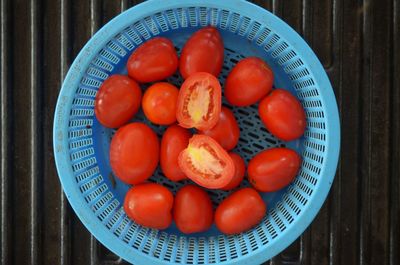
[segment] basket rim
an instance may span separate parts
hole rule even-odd
[[[311,68],[314,79],[321,95],[321,99],[324,103],[326,112],[330,114],[326,129],[327,133],[326,161],[328,161],[322,169],[320,175],[324,176],[324,181],[318,181],[316,188],[318,192],[313,193],[310,199],[304,207],[298,217],[278,236],[286,239],[273,241],[268,244],[269,252],[265,253],[265,248],[260,248],[248,254],[235,259],[222,262],[232,264],[246,264],[261,263],[275,256],[297,239],[311,223],[322,206],[328,194],[334,178],[338,162],[340,145],[340,126],[339,115],[335,96],[327,75],[322,65],[312,50],[301,36],[282,20],[267,10],[244,0],[194,0],[190,1],[182,0],[149,0],[125,11],[114,18],[104,26],[87,42],[73,62],[64,80],[58,98],[55,110],[53,130],[53,147],[57,172],[65,194],[76,214],[91,234],[105,246],[125,260],[139,264],[146,264],[150,261],[154,264],[171,264],[140,252],[124,243],[120,240],[116,240],[115,235],[107,229],[88,207],[86,201],[77,187],[70,162],[68,142],[67,137],[69,114],[77,87],[84,73],[92,60],[110,39],[135,21],[141,20],[150,13],[155,13],[167,9],[194,6],[204,6],[230,10],[246,16],[268,25],[285,37],[290,36],[290,39],[285,39],[296,51],[301,52],[303,62]]]

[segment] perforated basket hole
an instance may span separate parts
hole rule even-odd
[[[98,212],[98,211],[103,209],[104,206],[108,204],[108,203],[112,201],[113,195],[111,192],[108,192],[99,200],[91,207],[93,207],[93,211]]]
[[[236,13],[234,13],[231,15],[230,26],[229,28],[231,32],[236,32],[238,29],[239,24],[240,20],[240,14]]]
[[[208,25],[208,21],[210,9],[209,9],[205,7],[200,7],[198,10],[199,20],[200,26],[202,26],[203,27]]]
[[[92,157],[88,159],[75,163],[73,163],[72,167],[75,172],[80,172],[87,169],[96,164],[96,158]]]
[[[95,200],[100,198],[98,197],[108,189],[106,184],[102,184],[101,186],[94,186],[98,188],[96,188],[91,192],[85,196],[86,201],[90,204],[91,203]],[[99,182],[100,184],[100,179]]]
[[[129,39],[133,41],[136,45],[140,45],[143,42],[141,38],[134,28],[133,26],[129,26],[124,32]]]
[[[137,31],[137,33],[141,35],[141,37],[145,39],[146,40],[148,40],[151,36],[149,32],[141,21],[139,21],[133,24],[133,28]]]
[[[100,56],[99,56],[91,62],[92,64],[93,65],[105,71],[111,72],[114,68],[112,64],[113,63],[111,63],[104,59]],[[97,88],[99,87],[95,85],[91,87]],[[81,84],[85,85],[85,83],[81,81]],[[89,86],[91,86],[90,84]]]
[[[86,139],[82,139],[75,141],[70,142],[69,147],[72,150],[80,148],[86,148],[90,146],[92,146],[93,142],[94,141],[90,138],[84,138]]]
[[[228,24],[228,19],[230,12],[226,10],[222,10],[220,14],[220,28],[222,29],[226,29]]]
[[[276,34],[272,34],[271,38],[267,41],[264,47],[264,50],[268,52],[277,44],[280,39],[280,37]]]
[[[248,241],[246,234],[242,233],[237,236],[232,236],[232,238],[234,238],[236,242],[237,246],[234,246],[236,247],[240,250],[240,255],[244,256],[245,255],[249,253],[249,250],[247,244],[247,239]],[[232,244],[232,248],[234,247],[233,245]]]
[[[182,28],[188,27],[188,20],[187,16],[186,9],[181,8],[177,8],[176,11],[177,16],[180,27],[184,27]]]
[[[249,27],[249,26],[251,19],[247,17],[242,17],[241,23],[240,25],[238,34],[242,36],[245,36],[247,34]]]
[[[267,28],[263,28],[256,41],[256,44],[261,46],[267,38],[271,31],[271,30]]]
[[[168,31],[169,28],[166,20],[162,13],[158,12],[160,13],[156,13],[154,16],[157,22],[158,26],[159,27],[160,27],[163,32]]]
[[[225,236],[220,235],[217,239],[219,252],[219,262],[223,262],[227,260],[227,256],[229,249],[226,249],[226,243],[227,237]]]
[[[152,17],[147,17],[144,19],[144,23],[143,26],[148,30],[146,31],[151,32],[152,35],[157,35],[161,32],[159,30],[159,26],[156,22]]]
[[[131,51],[133,50],[134,46],[134,44],[123,34],[121,33],[116,36],[116,42],[117,40],[119,44],[123,46],[126,50]]]
[[[114,200],[98,213],[98,217],[104,224],[104,221],[107,221],[118,208],[118,206],[121,204],[117,201],[119,200],[114,199]]]
[[[154,245],[157,241],[158,235],[158,230],[154,229],[150,229],[148,232],[147,237],[146,235],[146,240],[143,242],[144,244],[142,249],[143,253],[148,254],[150,253]]]
[[[125,56],[127,52],[122,48],[116,40],[111,40],[107,45],[108,50],[112,53],[113,53],[117,56],[121,56],[119,57]]]
[[[179,25],[178,24],[177,17],[175,16],[175,12],[172,10],[169,10],[165,11],[165,13],[167,21],[172,29],[177,29]]]
[[[207,8],[207,24],[214,26],[217,26],[218,24],[218,16],[219,10],[215,8]]]
[[[113,54],[111,51],[104,49],[102,51],[101,49],[100,56],[101,56],[103,60],[110,62],[108,63],[118,64],[118,63],[120,59],[118,56],[119,55]]]

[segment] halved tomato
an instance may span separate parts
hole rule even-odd
[[[188,147],[181,152],[178,159],[178,162],[181,169],[186,175],[189,178],[199,185],[211,189],[217,189],[225,187],[233,178],[235,171],[235,166],[233,160],[229,155],[215,140],[208,136],[204,135],[194,135],[189,141]]]
[[[217,124],[221,110],[221,87],[217,78],[210,74],[205,72],[199,72],[189,76],[182,85],[179,93],[177,107],[177,118],[179,125],[185,128],[195,128],[201,130],[209,130]]]

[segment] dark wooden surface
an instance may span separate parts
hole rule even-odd
[[[400,265],[400,213],[399,209],[400,197],[400,130],[400,0],[271,0],[254,2],[272,11],[287,22],[307,40],[324,65],[334,88],[341,114],[342,134],[341,158],[335,181],[327,201],[310,227],[292,246],[272,260],[269,264],[297,264]],[[1,265],[17,265],[28,264],[49,265],[126,264],[96,241],[83,226],[70,208],[62,191],[55,168],[52,146],[52,125],[54,108],[63,77],[79,51],[92,34],[113,17],[141,1],[111,0],[1,0],[1,105],[0,109],[1,121],[1,217]]]

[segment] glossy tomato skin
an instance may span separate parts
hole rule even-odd
[[[295,140],[303,135],[306,127],[306,119],[304,109],[298,99],[289,92],[283,89],[276,89],[268,96],[261,101],[258,108],[260,117],[265,126],[273,135],[282,140],[287,141]]]
[[[192,35],[185,44],[182,50],[179,67],[181,75],[185,79],[192,74],[198,72],[206,72],[218,77],[219,74],[223,65],[224,51],[223,41],[220,34],[216,28],[210,26],[199,30]]]
[[[273,148],[262,151],[251,159],[248,166],[248,177],[251,184],[258,190],[264,192],[273,192],[281,189],[290,184],[296,176],[301,164],[301,158],[294,150],[287,148]]]
[[[229,183],[229,184],[222,188],[222,190],[230,190],[235,188],[239,186],[243,179],[246,171],[246,166],[244,161],[240,155],[236,153],[232,152],[229,153],[229,154],[233,161],[235,166],[235,173],[232,179]]]
[[[217,124],[221,110],[221,87],[217,78],[208,73],[202,72],[193,74],[185,80],[180,89],[178,99],[176,117],[179,125],[185,128],[195,128],[199,130],[209,130]]]
[[[148,179],[153,173],[157,166],[159,159],[159,141],[154,131],[146,125],[142,123],[137,122],[128,124],[118,129],[111,141],[110,148],[110,161],[111,167],[117,177],[127,184],[138,184]]]
[[[204,135],[194,135],[189,141],[188,147],[181,152],[178,158],[178,162],[179,166],[186,176],[199,185],[206,188],[213,189],[219,189],[225,187],[232,179],[235,172],[235,167],[232,159],[229,155],[215,140],[208,136]]]
[[[179,155],[188,145],[191,134],[188,130],[181,127],[177,125],[172,125],[167,129],[163,135],[161,142],[160,165],[163,172],[165,176],[169,179],[173,181],[179,181],[187,178],[180,168],[178,164],[178,159]]]
[[[236,106],[248,106],[256,103],[268,94],[272,89],[274,77],[271,69],[262,59],[255,57],[249,57],[242,60],[232,69],[227,78],[225,84],[225,97],[230,104]]]
[[[126,194],[124,202],[124,210],[129,217],[138,224],[147,227],[157,229],[165,229],[169,227],[172,221],[172,211],[174,199],[172,193],[165,187],[159,184],[153,183],[145,183],[132,187]]]
[[[257,191],[251,188],[243,188],[233,193],[223,200],[217,208],[215,214],[215,222],[217,227],[222,233],[230,235],[244,232],[260,223],[266,213],[266,205]]]
[[[156,37],[147,41],[134,50],[134,51],[129,58],[127,64],[127,68],[129,76],[141,83],[153,82],[162,80],[172,75],[176,72],[178,65],[178,57],[173,44],[169,39],[161,37]]]
[[[170,125],[176,121],[176,107],[179,91],[175,86],[166,82],[160,82],[154,84],[147,89],[144,94],[142,103],[142,107],[145,115],[152,123],[162,125]]]
[[[197,186],[193,185],[187,185],[178,191],[175,197],[173,210],[173,214],[174,220],[177,226],[180,231],[186,234],[201,232],[208,230],[212,224],[213,220],[213,208],[211,200],[209,196],[206,191]]]
[[[139,109],[142,96],[141,90],[138,84],[133,80],[127,76],[121,75],[112,75],[104,81],[96,95],[95,102],[95,115],[99,122],[104,126],[110,128],[116,128],[125,124],[136,114]]]
[[[216,140],[223,148],[229,151],[233,149],[237,144],[239,139],[240,133],[239,127],[234,115],[232,111],[226,107],[222,107],[217,124],[209,130],[201,131],[201,133],[209,136]]]

